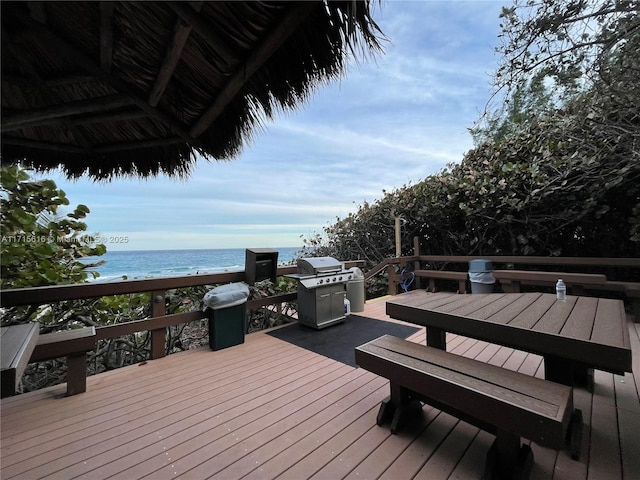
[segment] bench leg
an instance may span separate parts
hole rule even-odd
[[[378,413],[376,422],[379,427],[390,421],[390,430],[393,435],[399,431],[400,427],[406,418],[411,416],[418,412],[422,412],[422,405],[420,401],[412,395],[411,391],[398,385],[391,383],[390,386],[391,392],[390,396],[384,399],[381,404]]]
[[[533,464],[533,453],[528,445],[521,445],[519,436],[503,431],[498,431],[494,442],[488,452],[485,467],[485,480],[524,480],[529,478]]]
[[[567,434],[567,442],[570,455],[573,460],[579,460],[581,452],[583,428],[583,415],[581,409],[575,409],[572,414]]]
[[[86,360],[86,352],[79,354],[67,356],[67,389],[66,396],[71,396],[76,394],[86,392],[86,387],[87,367]]]

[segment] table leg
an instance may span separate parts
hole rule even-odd
[[[568,360],[553,356],[544,356],[545,375],[545,379],[558,383],[570,386],[573,386],[573,372],[572,363]]]
[[[586,364],[573,364],[573,380],[575,386],[585,387],[589,392],[593,393],[594,389],[594,368],[589,368]]]
[[[544,357],[545,367],[545,379],[558,383],[570,386],[577,386],[586,388],[589,392],[593,393],[594,389],[594,370],[586,365],[557,357],[551,356]]]
[[[438,348],[446,351],[446,332],[440,328],[428,326],[426,328],[426,340],[427,346]]]

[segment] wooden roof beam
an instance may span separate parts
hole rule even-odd
[[[35,80],[35,79],[24,76],[19,76],[2,73],[2,81],[14,85],[41,89],[45,88],[56,88],[68,86],[80,83],[85,83],[96,80],[95,76],[85,75],[72,75],[61,77]]]
[[[86,150],[84,148],[72,145],[43,142],[18,138],[2,137],[2,144],[18,146],[37,149],[56,151],[75,154],[86,154]]]
[[[192,26],[179,19],[174,26],[174,33],[171,41],[167,49],[164,60],[157,77],[154,85],[149,96],[148,102],[152,107],[156,107],[160,100],[179,62],[184,47],[192,30]],[[197,2],[193,5],[194,11],[199,12],[203,2]]]
[[[15,130],[23,128],[53,123],[58,121],[62,118],[85,113],[93,113],[97,111],[103,111],[133,105],[132,99],[127,96],[116,94],[108,96],[89,100],[79,101],[60,105],[56,105],[40,109],[23,112],[4,118],[2,123],[1,130],[3,132]]]
[[[196,122],[189,131],[189,135],[195,139],[207,130],[224,109],[232,100],[242,87],[257,70],[265,64],[268,60],[314,9],[319,7],[323,3],[318,1],[306,1],[295,4],[279,24],[269,33],[261,44],[254,50],[246,61],[236,71],[221,91],[213,103]]]
[[[107,73],[111,72],[113,57],[113,14],[116,3],[112,1],[106,2],[101,0],[100,5],[100,65],[102,70]]]
[[[146,100],[140,97],[123,81],[112,73],[103,72],[100,66],[95,61],[66,41],[57,36],[50,28],[37,22],[27,16],[23,16],[19,19],[24,22],[27,28],[21,34],[27,39],[32,36],[52,45],[54,49],[73,59],[77,66],[87,71],[109,85],[120,93],[128,96],[133,104],[166,126],[170,131],[179,136],[188,144],[196,144],[195,140],[189,136],[188,132],[179,125],[178,120],[173,118],[156,108],[150,106]]]
[[[167,2],[167,6],[173,10],[179,17],[191,26],[193,30],[209,44],[218,54],[222,56],[226,63],[231,66],[238,61],[237,55],[229,46],[226,40],[215,33],[215,31],[208,22],[204,21],[199,15],[199,10],[189,7],[187,3],[174,1],[172,2]]]
[[[183,140],[179,137],[171,137],[167,138],[161,138],[142,141],[126,142],[98,147],[95,150],[97,154],[102,154],[115,153],[126,150],[147,149],[145,148],[162,147],[183,143]]]

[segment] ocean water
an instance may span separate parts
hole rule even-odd
[[[106,263],[90,270],[97,271],[100,275],[95,281],[101,282],[122,280],[124,275],[129,279],[142,279],[146,278],[179,276],[209,273],[219,273],[244,270],[245,258],[245,249],[204,249],[200,250],[160,250],[138,251],[111,251],[99,257],[91,257],[84,260],[86,264],[103,259]],[[299,254],[300,248],[275,248],[278,252],[278,265],[290,264]]]

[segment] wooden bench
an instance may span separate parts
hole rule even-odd
[[[607,281],[605,285],[599,285],[587,286],[586,288],[595,292],[604,291],[613,291],[622,293],[630,305],[633,313],[633,318],[636,323],[640,321],[640,282],[611,281]]]
[[[528,445],[520,446],[520,436],[542,445],[561,450],[569,442],[573,459],[578,459],[581,439],[582,420],[580,410],[573,410],[573,391],[570,387],[505,369],[391,336],[385,335],[355,349],[355,359],[359,366],[390,380],[390,396],[383,401],[377,417],[378,426],[391,420],[391,432],[396,433],[402,422],[424,402],[496,435],[496,439],[488,453],[484,478],[528,478],[533,462],[533,453]]]
[[[435,282],[435,279],[458,280],[458,293],[465,294],[467,293],[467,287],[468,273],[465,272],[434,270],[415,270],[415,276],[421,278],[428,278],[429,284],[427,291],[436,292],[437,290]]]
[[[504,291],[510,293],[517,293],[521,291],[521,284],[536,285],[554,286],[558,279],[562,278],[564,282],[574,295],[580,295],[584,293],[584,287],[588,286],[603,285],[607,283],[607,279],[605,275],[599,274],[589,274],[562,272],[532,271],[523,270],[494,270],[493,275],[500,283]]]
[[[1,380],[1,396],[2,398],[14,395],[23,373],[27,365],[38,340],[39,330],[39,325],[36,321],[31,323],[2,327],[0,331]]]
[[[36,347],[31,356],[30,362],[37,362],[66,357],[67,371],[67,388],[66,395],[69,396],[85,392],[86,390],[87,366],[86,362],[87,352],[96,348],[97,340],[95,327],[85,327],[83,328],[62,331],[45,334],[39,337]]]

